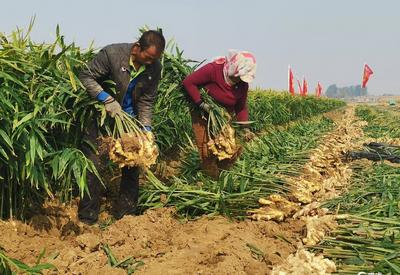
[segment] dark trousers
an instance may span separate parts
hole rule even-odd
[[[117,201],[115,214],[117,218],[121,218],[124,214],[134,214],[136,210],[138,200],[139,188],[139,177],[140,169],[137,167],[125,167],[121,169],[121,180],[119,193],[119,197]],[[87,185],[90,195],[86,192],[79,202],[78,213],[78,218],[82,221],[91,224],[97,222],[100,209],[100,202],[101,196],[106,192],[105,188],[94,174],[89,173],[87,176]],[[87,157],[92,161],[100,173],[103,167],[100,157],[90,148],[88,146],[84,146],[82,150]],[[90,140],[94,144],[98,145],[97,139],[99,135],[97,127],[93,127],[88,130],[86,138]]]
[[[209,176],[214,179],[218,179],[221,171],[230,169],[236,160],[242,152],[242,147],[240,147],[236,154],[230,159],[226,159],[219,161],[217,157],[209,150],[207,144],[210,140],[207,132],[207,119],[203,118],[199,111],[194,108],[191,112],[192,124],[192,128],[194,132],[195,140],[199,151],[201,162],[201,168],[205,174]]]
[[[207,144],[210,140],[207,132],[207,120],[203,118],[198,110],[195,109],[191,111],[192,123],[192,127],[197,147],[199,152],[201,163],[201,168],[204,173],[213,178],[218,178],[219,175],[218,160],[210,151]]]

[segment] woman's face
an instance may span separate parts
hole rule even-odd
[[[229,78],[232,83],[235,84],[239,83],[241,80],[239,76],[235,77],[231,76]]]

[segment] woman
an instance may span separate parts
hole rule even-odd
[[[204,88],[211,97],[218,103],[226,108],[229,113],[233,113],[236,117],[236,121],[244,125],[248,120],[247,95],[250,82],[254,80],[256,69],[256,60],[250,52],[230,50],[227,57],[223,57],[217,58],[212,62],[205,65],[188,76],[184,79],[183,84],[185,89],[192,101],[198,108],[192,112],[192,124],[202,163],[201,164],[202,170],[212,177],[217,178],[219,174],[219,170],[225,168],[228,162],[224,161],[218,162],[217,158],[212,155],[207,146],[208,139],[207,130],[207,121],[202,118],[199,109],[209,113],[211,106],[202,101],[199,88]]]

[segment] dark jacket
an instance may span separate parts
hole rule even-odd
[[[122,104],[123,99],[128,87],[130,81],[129,64],[131,51],[133,43],[122,43],[109,45],[103,48],[88,64],[87,68],[80,73],[79,78],[82,83],[85,87],[90,96],[95,97],[102,91],[107,89],[107,85],[102,82],[109,80],[116,82],[116,100]],[[146,65],[146,69],[138,76],[138,80],[133,93],[134,108],[137,112],[139,121],[146,126],[151,126],[153,104],[156,97],[157,87],[160,79],[161,71],[161,65],[158,60],[150,65]]]

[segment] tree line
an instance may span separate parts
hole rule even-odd
[[[334,98],[346,98],[351,97],[366,96],[368,92],[367,93],[367,88],[362,88],[361,85],[351,86],[341,87],[337,87],[337,85],[335,84],[331,84],[327,89],[325,94],[327,97]]]

